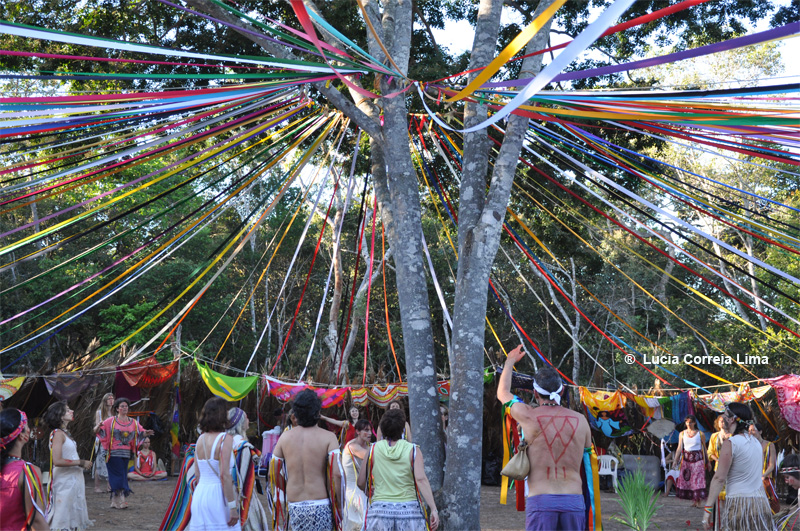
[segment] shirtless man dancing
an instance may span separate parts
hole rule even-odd
[[[508,354],[508,358],[498,383],[497,398],[503,404],[510,403],[510,415],[521,425],[524,437],[529,443],[527,451],[531,466],[528,480],[529,496],[526,501],[526,531],[585,530],[585,506],[582,491],[581,471],[584,449],[591,447],[590,426],[581,414],[560,406],[562,386],[561,379],[555,369],[548,366],[541,369],[536,373],[533,386],[535,397],[540,407],[532,408],[510,393],[513,365],[525,356],[521,345]]]
[[[286,498],[288,505],[289,529],[296,531],[331,531],[334,526],[326,479],[329,454],[333,452],[330,458],[336,460],[333,464],[333,473],[336,492],[340,492],[341,478],[339,463],[339,443],[332,433],[316,426],[320,416],[321,402],[318,396],[311,390],[304,390],[295,397],[292,410],[297,420],[297,427],[283,433],[273,451],[273,458],[283,459],[286,467]]]

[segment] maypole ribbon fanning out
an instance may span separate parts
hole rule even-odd
[[[604,48],[611,39],[631,42],[656,23],[673,29],[714,4],[706,0],[681,0],[656,11],[631,13],[634,0],[616,0],[571,25],[575,38],[537,51],[528,46],[545,29],[562,26],[570,4],[557,0],[525,18],[520,30],[495,56],[465,72],[443,52],[439,66],[426,64],[416,32],[408,55],[384,28],[393,14],[361,0],[347,7],[364,40],[325,20],[330,7],[292,0],[284,10],[265,5],[263,14],[211,0],[206,13],[169,0],[152,6],[182,22],[148,43],[144,32],[102,32],[76,15],[83,33],[0,20],[0,87],[0,371],[0,399],[12,397],[42,360],[67,350],[72,357],[44,380],[51,395],[70,398],[86,390],[111,366],[132,387],[151,388],[173,381],[171,448],[179,456],[179,367],[195,369],[212,394],[237,402],[256,389],[260,406],[269,398],[287,403],[301,390],[312,389],[326,406],[383,406],[410,393],[399,329],[403,282],[392,238],[398,238],[398,218],[421,209],[417,266],[435,297],[431,318],[440,381],[426,392],[444,402],[450,400],[449,362],[459,365],[451,346],[460,324],[453,306],[468,237],[459,232],[460,198],[467,198],[471,138],[487,142],[487,198],[503,168],[516,169],[506,182],[510,200],[495,211],[499,258],[488,270],[487,356],[492,367],[513,342],[525,343],[534,367],[553,366],[576,391],[593,428],[612,438],[643,431],[623,411],[638,406],[646,417],[682,420],[695,405],[718,413],[723,401],[761,400],[767,386],[718,392],[714,387],[775,376],[757,360],[767,350],[774,365],[799,357],[800,133],[799,86],[772,64],[743,80],[675,76],[674,71],[726,56],[729,66],[756,53],[777,64],[777,46],[800,33],[797,22],[733,35],[726,40],[694,44],[608,64]],[[397,213],[395,152],[376,163],[376,149],[401,143],[419,203]],[[184,469],[162,526],[181,530],[187,523],[192,471]],[[582,466],[589,522],[601,525],[595,454],[587,451]],[[796,376],[769,379],[792,426],[800,417],[788,401]],[[512,419],[503,418],[505,459],[520,439]],[[518,60],[540,55],[541,71],[515,77]],[[479,104],[488,117],[466,128],[462,114]],[[505,136],[517,129],[520,149],[504,159]],[[669,391],[669,398],[635,392],[634,381]],[[581,387],[591,377],[619,387],[608,392]],[[286,518],[285,491],[273,500],[278,521]],[[392,137],[398,115],[407,111],[408,129]],[[202,42],[206,35],[224,36],[225,42]],[[281,484],[280,465],[270,473]]]

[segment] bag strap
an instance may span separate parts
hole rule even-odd
[[[413,443],[410,457],[411,459],[411,472],[414,483],[415,492],[419,507],[425,521],[426,529],[427,531],[431,531],[430,530],[428,515],[425,509],[421,495],[417,486],[416,478],[415,473],[415,461],[417,450],[417,445]]]
[[[210,454],[209,459],[213,459],[216,452],[217,446],[222,444],[224,442],[225,436],[228,434],[224,432],[218,434],[213,443],[212,446]]]
[[[31,463],[23,462],[24,484],[23,488],[27,488],[28,493],[31,499],[32,504],[32,508],[26,516],[24,529],[30,529],[35,518],[35,512],[38,511],[44,518],[45,512],[43,509],[45,506],[40,477],[38,476]],[[41,508],[36,500],[39,500],[42,506]],[[51,477],[51,485],[52,483],[52,475]]]

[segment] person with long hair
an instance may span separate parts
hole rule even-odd
[[[406,420],[402,409],[389,409],[380,420],[380,426],[384,439],[372,445],[365,465],[360,468],[357,485],[370,495],[370,502],[366,518],[366,531],[377,531],[387,529],[401,529],[405,531],[426,531],[428,527],[424,511],[418,497],[418,491],[430,510],[430,530],[435,531],[439,524],[438,512],[424,467],[423,455],[420,449],[402,438],[402,434]]]
[[[723,415],[720,415],[715,419],[714,424],[715,431],[709,438],[707,452],[709,463],[709,471],[716,471],[718,465],[719,455],[723,442],[729,438],[731,434],[726,431],[725,432]]]
[[[708,500],[704,508],[705,512],[703,522],[707,529],[713,524],[714,505],[724,484],[726,488],[726,496],[724,504],[716,504],[719,522],[719,527],[722,531],[755,530],[764,531],[775,530],[772,514],[762,480],[763,450],[760,442],[747,431],[753,420],[752,412],[747,405],[739,403],[728,403],[723,417],[726,429],[733,434],[728,440],[724,441],[720,452],[719,465],[710,485]]]
[[[237,406],[228,411],[229,427],[227,431],[233,438],[233,447],[236,474],[234,484],[238,498],[241,504],[240,511],[240,519],[243,531],[260,531],[269,527],[267,514],[253,488],[256,478],[255,466],[260,454],[249,441],[246,433],[249,426],[249,420],[245,412]]]
[[[84,471],[92,467],[92,461],[80,459],[75,441],[69,432],[68,425],[74,418],[74,413],[63,400],[50,405],[44,416],[44,420],[51,430],[49,442],[51,453],[51,472],[50,497],[46,517],[51,529],[56,530],[83,530],[94,523],[89,519],[85,494]]]
[[[355,438],[356,434],[355,425],[358,421],[360,417],[360,410],[354,405],[352,405],[349,410],[350,420],[338,420],[324,415],[320,415],[320,418],[324,421],[341,428],[339,435],[339,444],[340,448],[344,448],[345,445]]]
[[[357,486],[358,475],[369,450],[372,434],[372,427],[368,420],[361,419],[355,423],[356,437],[347,444],[342,454],[342,464],[346,479],[345,502],[342,531],[362,531],[367,502],[366,494]]]
[[[106,393],[103,397],[99,406],[95,413],[95,424],[93,430],[95,434],[95,444],[94,448],[95,456],[92,473],[94,480],[94,491],[97,493],[111,492],[110,484],[108,482],[108,473],[106,465],[107,457],[107,452],[100,442],[100,438],[98,434],[103,421],[112,416],[112,410],[115,398],[113,393]],[[105,479],[105,491],[101,486],[102,479]]]
[[[135,459],[134,470],[128,473],[128,479],[134,481],[141,481],[160,480],[166,478],[167,474],[163,467],[163,463],[161,461],[150,447],[151,442],[149,437],[144,437],[139,446],[140,447]]]
[[[22,450],[31,437],[26,414],[18,409],[9,408],[0,411],[0,521],[3,529],[31,529],[36,531],[49,530],[44,511],[45,505],[41,482],[41,472],[38,467],[23,460],[21,456]]]
[[[235,465],[233,457],[233,437],[227,435],[227,430],[229,423],[227,413],[227,402],[219,397],[214,397],[206,401],[200,416],[199,428],[203,432],[197,440],[195,452],[196,475],[198,482],[192,495],[189,526],[189,531],[212,530],[241,530],[239,504],[232,480],[232,470]]]
[[[679,441],[673,462],[673,467],[680,462],[680,470],[678,479],[676,483],[676,494],[679,499],[692,500],[692,507],[699,507],[708,494],[705,474],[707,458],[705,447],[705,436],[698,428],[696,419],[693,414],[685,418],[685,429],[680,432]]]
[[[403,439],[409,442],[413,442],[412,434],[409,423],[406,420],[402,435]],[[401,404],[399,400],[395,399],[390,402],[387,407],[387,411],[390,410],[402,410]],[[383,435],[379,424],[376,436],[377,440],[379,441],[383,439]]]
[[[134,419],[128,416],[130,405],[130,400],[121,396],[113,404],[113,415],[102,422],[98,433],[107,452],[107,466],[109,482],[111,490],[111,508],[120,509],[128,509],[128,504],[126,499],[132,492],[128,484],[128,464],[131,457],[137,448],[139,438],[153,435],[153,430],[146,430]]]

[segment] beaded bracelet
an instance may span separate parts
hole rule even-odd
[[[704,511],[710,515],[713,511],[713,505],[711,506],[704,506]]]

